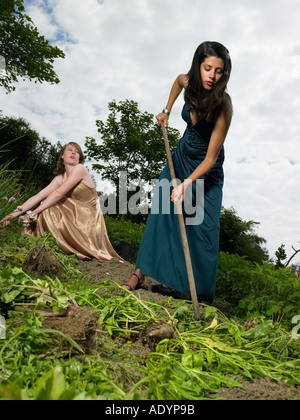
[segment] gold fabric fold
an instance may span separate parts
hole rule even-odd
[[[34,236],[40,236],[49,231],[56,239],[60,249],[67,254],[76,254],[77,258],[81,260],[95,258],[104,261],[108,261],[112,258],[116,258],[123,262],[124,260],[116,253],[109,240],[103,216],[100,209],[98,196],[95,188],[90,188],[81,180],[64,198],[54,205],[40,213],[37,219],[37,224],[34,232],[27,229],[24,233]]]

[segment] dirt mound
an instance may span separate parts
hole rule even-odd
[[[245,389],[236,388],[230,389],[225,387],[220,389],[217,394],[213,394],[208,397],[212,398],[223,398],[227,400],[296,400],[300,400],[300,390],[298,387],[289,385],[284,383],[279,383],[274,381],[269,378],[258,378],[251,383],[247,381],[241,381],[241,382]]]
[[[64,275],[64,270],[60,263],[52,256],[51,252],[44,247],[36,247],[29,252],[25,259],[23,267],[30,272],[34,271],[36,273],[40,276],[47,276],[53,279],[61,277]]]
[[[86,307],[77,307],[68,317],[58,317],[46,319],[43,323],[44,328],[59,330],[76,341],[86,353],[90,353],[93,351],[94,345],[93,339],[97,333],[99,329],[98,321],[100,314],[99,312]]]
[[[147,344],[149,348],[151,351],[155,351],[157,344],[164,339],[171,339],[173,338],[175,333],[173,328],[171,325],[164,323],[165,324],[158,325],[154,325],[148,326],[144,329],[143,329],[139,335],[139,340],[143,345]]]
[[[78,268],[84,276],[88,276],[88,281],[95,285],[107,280],[111,280],[123,286],[128,281],[135,269],[134,265],[127,262],[122,263],[117,259],[114,258],[107,262],[100,261],[95,259],[88,261],[80,261]],[[146,277],[146,288],[138,290],[141,299],[146,300],[151,298],[157,301],[160,301],[166,298],[166,296],[171,296],[180,299],[189,299],[189,297],[182,294],[161,284],[151,277]]]

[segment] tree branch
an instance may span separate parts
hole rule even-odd
[[[292,248],[295,252],[294,253],[289,259],[284,266],[285,267],[287,267],[292,259],[300,252],[300,249],[296,250],[292,245]]]

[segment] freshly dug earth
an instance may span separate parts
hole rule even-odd
[[[275,382],[269,378],[258,378],[253,381],[253,383],[243,380],[241,382],[245,389],[236,388],[230,389],[226,387],[220,389],[218,393],[210,395],[211,398],[223,398],[227,400],[300,400],[300,390],[298,387],[287,385],[289,384]]]
[[[44,247],[36,247],[30,251],[25,260],[23,266],[25,269],[31,272],[33,271],[37,273],[38,275],[42,276],[46,275],[53,279],[58,278],[64,275],[64,270],[60,263],[56,260],[48,249]]]
[[[93,339],[99,328],[98,320],[100,315],[100,313],[89,308],[83,307],[79,307],[72,311],[69,316],[63,317],[47,318],[43,323],[43,327],[51,329],[58,330],[62,332],[76,341],[80,346],[84,352],[88,353],[92,353],[95,344]]]
[[[84,276],[88,275],[88,278],[91,283],[96,285],[106,280],[111,280],[123,286],[128,281],[135,269],[134,265],[127,262],[123,263],[119,262],[120,261],[114,258],[108,262],[103,262],[95,259],[88,261],[81,261],[77,268],[81,271]],[[146,289],[139,289],[138,292],[142,300],[147,300],[151,298],[159,302],[169,296],[180,299],[190,299],[189,296],[184,295],[174,290],[168,288],[150,277],[146,277]]]
[[[260,378],[255,380],[251,383],[247,381],[241,381],[245,389],[235,388],[221,388],[219,393],[207,396],[211,398],[222,398],[230,400],[285,400],[300,399],[300,391],[299,387],[290,386],[284,383],[277,383],[268,378]],[[77,308],[69,317],[52,320],[47,321],[47,327],[59,329],[73,338],[87,351],[91,350],[92,346],[92,339],[99,331],[100,326],[97,321],[99,315],[97,312],[87,308]],[[78,268],[84,276],[88,275],[88,279],[91,283],[96,285],[107,280],[111,280],[122,285],[130,278],[134,270],[134,266],[129,263],[120,263],[116,258],[108,262],[102,262],[94,259],[89,261],[80,262]],[[152,326],[141,332],[139,338],[134,346],[130,346],[128,350],[135,354],[142,355],[154,350],[157,342],[162,339],[172,337],[173,330],[163,325],[161,326]],[[141,289],[136,292],[142,300],[153,299],[158,302],[164,300],[168,296],[172,296],[175,298],[188,298],[179,293],[164,286],[148,276],[146,279],[146,289]],[[119,345],[124,347],[124,343]]]

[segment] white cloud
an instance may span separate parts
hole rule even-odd
[[[25,117],[41,135],[54,142],[72,139],[83,145],[86,136],[97,136],[95,120],[107,117],[107,103],[112,100],[132,99],[137,101],[141,110],[156,114],[165,106],[171,85],[178,73],[188,72],[196,46],[204,40],[219,40],[230,50],[233,63],[233,71],[229,86],[234,105],[234,118],[226,143],[224,205],[228,207],[232,205],[243,219],[261,222],[258,233],[267,239],[271,255],[284,242],[288,251],[300,241],[299,218],[300,199],[297,193],[299,182],[299,144],[300,59],[299,24],[300,12],[297,0],[212,0],[208,3],[201,0],[48,0],[27,0],[24,5],[41,33],[65,51],[66,59],[55,61],[55,69],[62,81],[59,86],[41,85],[26,82],[18,84],[17,91],[8,95],[0,91],[1,108],[5,114]],[[183,132],[185,127],[180,115],[183,101],[181,96],[173,109],[170,124]]]

